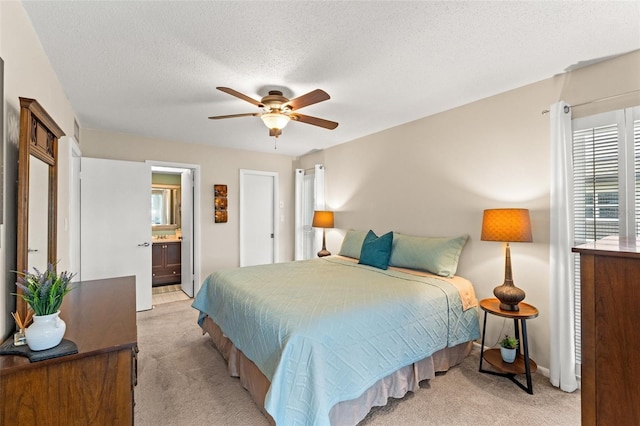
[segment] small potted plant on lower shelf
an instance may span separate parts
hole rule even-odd
[[[509,363],[513,363],[516,357],[516,353],[518,346],[518,339],[505,334],[505,337],[500,341],[500,345],[501,355],[504,362]]]

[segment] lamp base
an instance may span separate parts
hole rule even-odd
[[[507,311],[519,311],[518,303],[525,299],[525,292],[521,289],[512,284],[503,284],[496,287],[493,292],[496,297],[500,302],[500,309]]]
[[[331,254],[326,248],[325,229],[323,229],[322,248],[318,253],[317,252],[318,257],[325,257],[330,255]]]
[[[317,256],[320,257],[325,257],[331,255],[331,254],[328,250],[324,249],[323,249],[317,253]]]

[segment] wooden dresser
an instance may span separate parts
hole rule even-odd
[[[640,311],[636,305],[640,298],[640,240],[628,240],[609,237],[601,240],[574,248],[574,252],[580,253],[581,274],[582,350],[581,392],[583,425],[640,425],[640,362],[637,357],[640,352]]]
[[[137,345],[135,276],[126,277],[82,282],[66,296],[61,307],[61,317],[66,323],[67,328],[64,338],[75,342],[78,347],[78,354],[31,363],[25,357],[0,355],[0,425],[66,425],[133,425],[134,387],[136,383],[136,363]]]

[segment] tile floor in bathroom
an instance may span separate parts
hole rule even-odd
[[[189,296],[182,291],[181,287],[178,283],[177,285],[170,285],[157,287],[153,287],[152,292],[152,304],[155,305],[177,301],[189,299]]]

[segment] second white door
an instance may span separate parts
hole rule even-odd
[[[240,266],[247,266],[273,263],[277,261],[276,255],[277,249],[277,201],[278,197],[277,190],[278,174],[274,172],[269,172],[249,170],[240,170]]]

